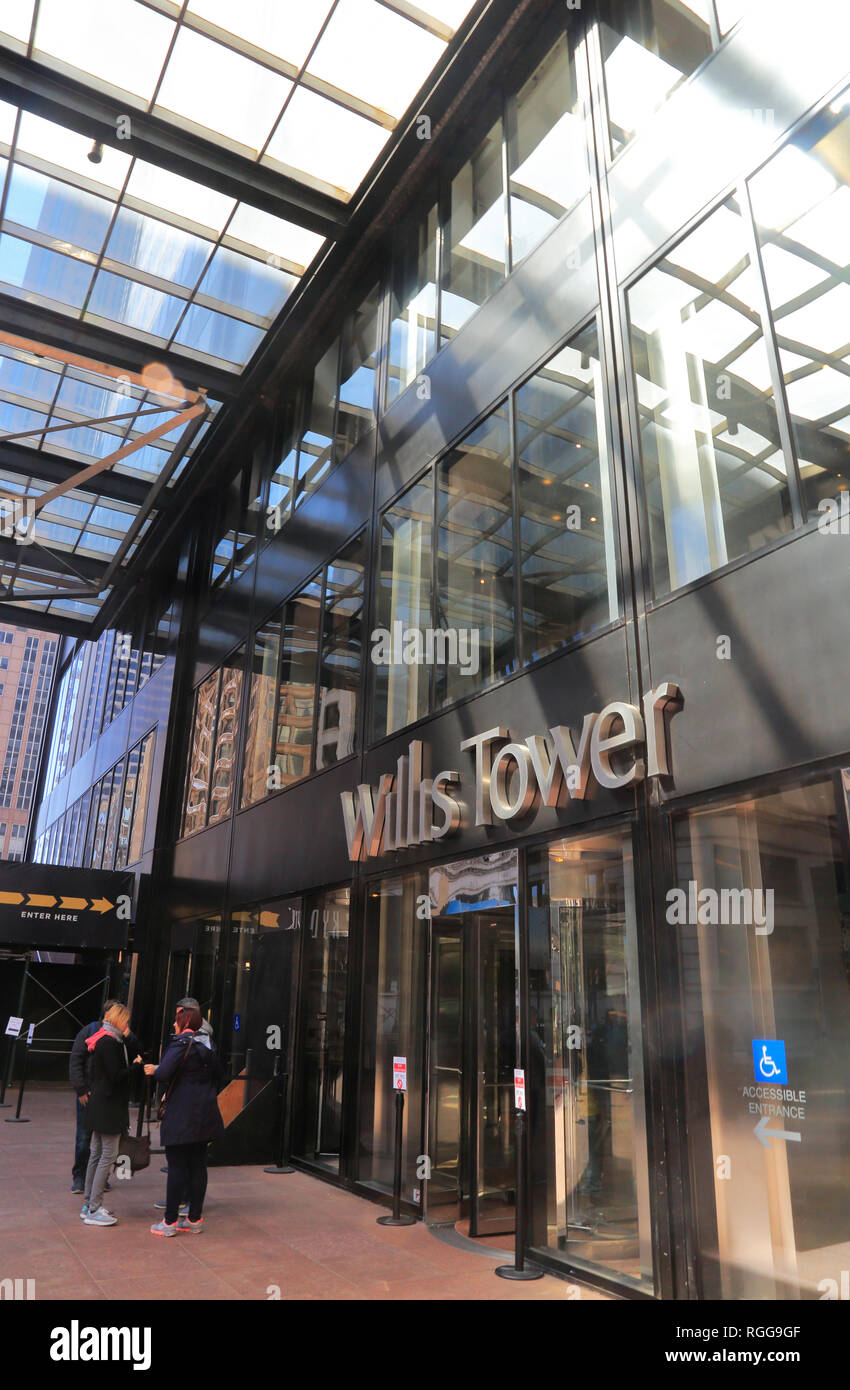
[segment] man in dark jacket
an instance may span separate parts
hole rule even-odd
[[[175,1025],[176,1031],[158,1067],[145,1065],[146,1074],[168,1084],[165,1112],[160,1131],[168,1168],[165,1218],[150,1228],[153,1234],[170,1237],[180,1232],[197,1234],[203,1230],[203,1205],[207,1183],[207,1145],[225,1131],[216,1101],[223,1077],[215,1048],[208,1035],[199,1032],[202,1019],[198,1009],[178,1007]],[[188,1192],[189,1213],[178,1220],[180,1198]]]
[[[85,1043],[101,1026],[102,1020],[91,1022],[80,1029],[73,1043],[69,1059],[69,1080],[77,1095],[75,1156],[72,1171],[72,1193],[80,1194],[84,1192],[85,1177],[90,1154],[90,1129],[87,1123],[87,1107],[91,1089],[88,1064],[90,1056]],[[116,1000],[107,1000],[104,1006],[103,1013],[115,1005]]]

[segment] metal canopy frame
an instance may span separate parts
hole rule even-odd
[[[8,491],[0,477],[0,501],[31,499],[26,508],[33,520],[32,536],[20,541],[10,535],[6,517],[0,541],[0,616],[4,605],[30,604],[55,597],[69,599],[98,599],[111,585],[209,412],[204,391],[185,389],[162,364],[152,364],[143,372],[131,371],[6,331],[0,331],[0,346],[92,374],[108,382],[135,387],[154,403],[128,412],[86,416],[7,433],[0,440],[0,458],[9,457],[14,475],[27,479],[26,491]],[[38,539],[35,519],[56,500],[80,491],[91,496],[89,519],[103,501],[112,500],[135,509],[122,539],[108,562],[56,548]],[[42,470],[42,450],[18,444],[18,440],[127,419],[135,420],[153,414],[159,422],[129,439],[105,456],[81,467],[48,455]],[[112,467],[182,425],[180,435],[153,483],[134,488],[132,496],[114,480],[120,475],[110,474]],[[34,495],[27,490],[34,475],[52,484]],[[49,592],[35,594],[29,585],[42,585],[49,578]],[[103,488],[100,481],[109,473],[112,487]],[[78,534],[81,539],[89,520],[81,521]],[[45,471],[53,474],[48,480],[40,477]]]

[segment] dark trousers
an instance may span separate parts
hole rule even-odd
[[[91,1134],[86,1125],[86,1111],[77,1098],[76,1105],[76,1131],[75,1154],[72,1172],[72,1180],[73,1186],[83,1188],[90,1155]]]
[[[165,1151],[168,1170],[167,1183],[165,1222],[170,1225],[177,1221],[180,1203],[188,1198],[189,1206],[188,1216],[191,1221],[199,1220],[203,1211],[203,1204],[207,1186],[207,1142],[189,1144],[167,1145]]]

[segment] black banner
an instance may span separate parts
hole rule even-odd
[[[15,863],[0,865],[0,944],[48,948],[78,949],[83,948],[122,949],[126,946],[132,917],[134,878],[133,874],[38,864]]]

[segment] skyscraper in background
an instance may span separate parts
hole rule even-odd
[[[22,860],[24,856],[58,643],[57,636],[19,627],[0,628],[0,860]]]

